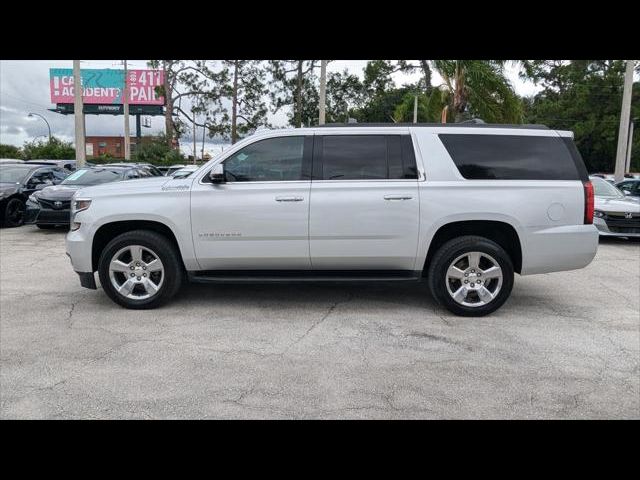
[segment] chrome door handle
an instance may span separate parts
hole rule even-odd
[[[304,198],[303,197],[293,196],[279,196],[275,198],[276,201],[281,202],[299,202],[304,200]]]
[[[384,198],[386,200],[408,200],[412,199],[412,196],[406,195],[385,195]]]

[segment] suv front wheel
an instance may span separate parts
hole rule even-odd
[[[104,290],[113,301],[127,308],[134,309],[145,309],[154,308],[168,300],[177,293],[182,283],[184,272],[176,247],[165,236],[150,230],[137,230],[121,234],[109,242],[101,253],[98,269],[100,281]]]
[[[441,304],[454,314],[464,316],[482,316],[494,312],[507,300],[513,287],[514,275],[513,265],[510,257],[500,245],[486,238],[477,236],[464,236],[449,241],[439,248],[429,265],[428,274],[428,283],[432,296]]]

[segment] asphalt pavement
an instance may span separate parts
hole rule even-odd
[[[128,311],[112,303],[101,290],[83,290],[64,252],[64,230],[42,231],[32,226],[0,230],[0,418],[195,418],[480,418],[569,419],[640,418],[640,243],[623,240],[603,240],[593,263],[583,270],[516,278],[511,298],[499,311],[485,318],[454,317],[432,300],[425,284],[327,285],[187,285],[168,306],[148,311]]]

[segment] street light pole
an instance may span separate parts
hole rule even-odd
[[[51,130],[49,122],[47,121],[45,117],[39,114],[30,112],[27,116],[33,118],[31,117],[37,116],[44,120],[46,124],[48,129],[48,133],[49,143],[51,143]]]

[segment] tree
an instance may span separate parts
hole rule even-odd
[[[522,123],[522,103],[504,73],[505,61],[491,60],[433,60],[429,62],[433,68],[443,78],[443,84],[438,87],[441,91],[441,95],[446,98],[450,110],[454,116],[455,122],[459,122],[470,117],[477,116],[490,123]]]
[[[12,145],[4,144],[0,144],[0,158],[9,159],[22,159],[22,153],[20,148]]]
[[[569,130],[574,132],[576,144],[583,157],[589,171],[611,172],[614,168],[625,67],[624,60],[575,60],[567,61],[551,60],[549,61],[524,61],[523,76],[544,87],[541,92],[525,100],[524,116],[527,123],[542,123],[554,129]],[[640,171],[640,136],[636,132],[632,146],[632,171]],[[640,84],[635,81],[633,90],[631,118],[640,118]],[[640,129],[636,122],[636,131]]]
[[[133,162],[150,163],[156,165],[172,165],[185,163],[185,158],[180,151],[172,148],[168,144],[165,137],[160,136],[156,138],[145,137],[145,141],[137,146],[131,157]]]
[[[304,119],[318,118],[317,108],[310,108],[309,105],[318,104],[319,94],[315,85],[314,69],[319,66],[317,60],[270,60],[269,69],[273,82],[270,96],[273,107],[273,114],[285,106],[291,106],[292,112],[289,116],[289,123],[293,126],[298,128],[302,126]]]
[[[230,136],[232,145],[243,135],[260,126],[268,126],[267,117],[267,107],[264,101],[264,97],[268,92],[265,83],[265,71],[259,61],[245,60],[224,60],[223,65],[231,72],[227,75],[231,78],[231,85],[224,90],[225,96],[231,99],[231,113]],[[239,118],[242,122],[238,123]]]
[[[71,142],[65,142],[52,135],[51,140],[43,141],[45,140],[25,142],[22,151],[22,158],[26,160],[35,159],[76,159],[76,154],[75,149]]]
[[[155,89],[157,94],[165,97],[165,138],[168,146],[173,147],[173,140],[180,137],[184,131],[194,123],[194,115],[205,112],[210,123],[207,127],[216,132],[221,128],[216,120],[222,111],[221,102],[221,87],[226,80],[224,71],[217,71],[209,66],[206,60],[187,61],[183,60],[152,60],[147,63],[153,68],[162,68],[164,72],[164,85]],[[193,107],[190,112],[182,108],[182,98],[189,98]],[[204,127],[205,123],[196,122],[196,126]],[[186,119],[189,125],[185,125],[181,117]]]

